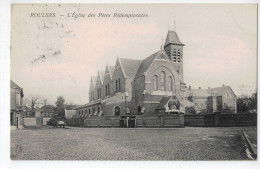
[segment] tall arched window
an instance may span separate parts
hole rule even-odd
[[[118,93],[118,81],[116,79],[116,93]]]
[[[107,85],[108,91],[108,95],[110,95],[110,85],[109,84]]]
[[[173,86],[172,78],[170,75],[168,78],[168,91],[173,91],[173,87],[172,84]]]
[[[153,90],[156,90],[154,91],[158,90],[158,79],[157,75],[154,75],[153,78]]]
[[[160,90],[165,91],[165,72],[162,71],[160,75]]]
[[[119,77],[119,92],[121,92],[121,79]]]

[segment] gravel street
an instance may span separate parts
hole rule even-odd
[[[16,160],[249,160],[245,154],[244,146],[241,142],[240,132],[245,131],[256,131],[256,127],[230,127],[208,128],[195,127],[177,128],[138,128],[134,129],[118,128],[85,128],[67,127],[66,129],[58,128],[47,128],[41,129],[27,129],[11,131],[11,159]]]

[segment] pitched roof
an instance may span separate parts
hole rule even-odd
[[[139,67],[140,67],[141,61],[142,60],[135,60],[131,59],[119,58],[119,61],[126,77],[130,78],[134,78]]]
[[[186,93],[186,97],[190,96],[197,97],[207,97],[211,95],[209,94],[207,89],[187,89],[186,87],[185,91]]]
[[[114,72],[114,68],[115,70],[114,66],[108,66],[108,70],[111,78],[111,80]]]
[[[168,102],[171,97],[172,96],[165,96],[167,97],[163,97],[160,102],[156,108],[157,109],[159,109],[164,108],[164,107]]]
[[[95,86],[97,78],[96,76],[91,76],[91,80],[95,88]]]
[[[232,90],[230,86],[223,86],[221,87],[217,87],[208,89],[208,91],[212,96],[215,95],[217,96],[222,95],[222,94],[227,92],[227,90],[230,90],[236,97],[236,95],[233,90]]]
[[[168,31],[164,46],[167,46],[169,44],[176,44],[184,46],[184,44],[180,42],[179,38],[176,32],[174,31]]]
[[[174,101],[178,101],[179,102],[178,98],[174,95],[172,96],[164,96],[161,100],[157,107],[156,108],[156,109],[160,109],[164,108],[164,107],[169,101],[171,99]]]
[[[186,99],[183,99],[183,101],[181,103],[183,107],[188,107],[195,106],[195,103],[192,102]]]
[[[157,102],[162,99],[163,96],[159,95],[157,95],[145,94],[144,97],[144,101]]]
[[[99,71],[99,74],[102,85],[103,83],[105,72],[104,71]]]
[[[22,89],[21,87],[16,84],[16,83],[11,80],[10,81],[10,86],[11,88],[15,88]]]
[[[148,57],[142,60],[138,70],[136,74],[136,78],[137,77],[141,75],[143,75],[144,71],[145,73],[149,67],[152,63],[154,59],[155,59],[158,54],[159,51],[156,52]]]
[[[24,97],[23,88],[22,88],[15,83],[11,80],[10,81],[10,88],[19,89],[21,90],[21,97]]]

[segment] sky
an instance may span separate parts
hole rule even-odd
[[[209,5],[195,4],[177,4],[114,5],[82,5],[73,4],[23,5],[14,4],[11,9],[11,79],[23,88],[25,97],[36,96],[47,99],[50,104],[54,104],[56,99],[60,95],[64,97],[67,103],[82,104],[88,103],[88,92],[91,75],[97,76],[98,70],[104,71],[106,65],[115,65],[117,57],[136,59],[144,59],[159,50],[169,30],[175,30],[184,46],[184,80],[187,86],[198,88],[218,87],[224,84],[231,86],[237,95],[241,95],[241,89],[252,92],[256,89],[257,83],[257,6],[253,4],[244,5],[228,4]],[[97,17],[99,13],[109,14],[118,13],[130,14],[135,13],[145,14],[149,17],[130,18]],[[43,13],[55,13],[56,17],[30,17],[34,12]],[[68,13],[76,12],[87,16],[78,18],[68,17]],[[87,17],[89,13],[96,14],[96,17]]]

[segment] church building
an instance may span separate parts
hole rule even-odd
[[[202,89],[191,89],[191,87],[187,87],[183,79],[184,74],[183,67],[183,49],[185,45],[181,42],[176,32],[169,30],[164,44],[160,50],[141,60],[128,59],[122,58],[117,58],[115,66],[109,66],[107,65],[104,71],[98,71],[96,76],[91,77],[89,92],[89,103],[76,108],[78,116],[84,117],[99,116],[120,116],[129,114],[147,116],[158,114],[168,114],[185,113],[185,107],[194,107],[198,113],[200,112],[213,113],[217,111],[222,111],[223,108],[228,107],[236,113],[236,96],[232,89],[228,86],[224,86],[216,88]]]

